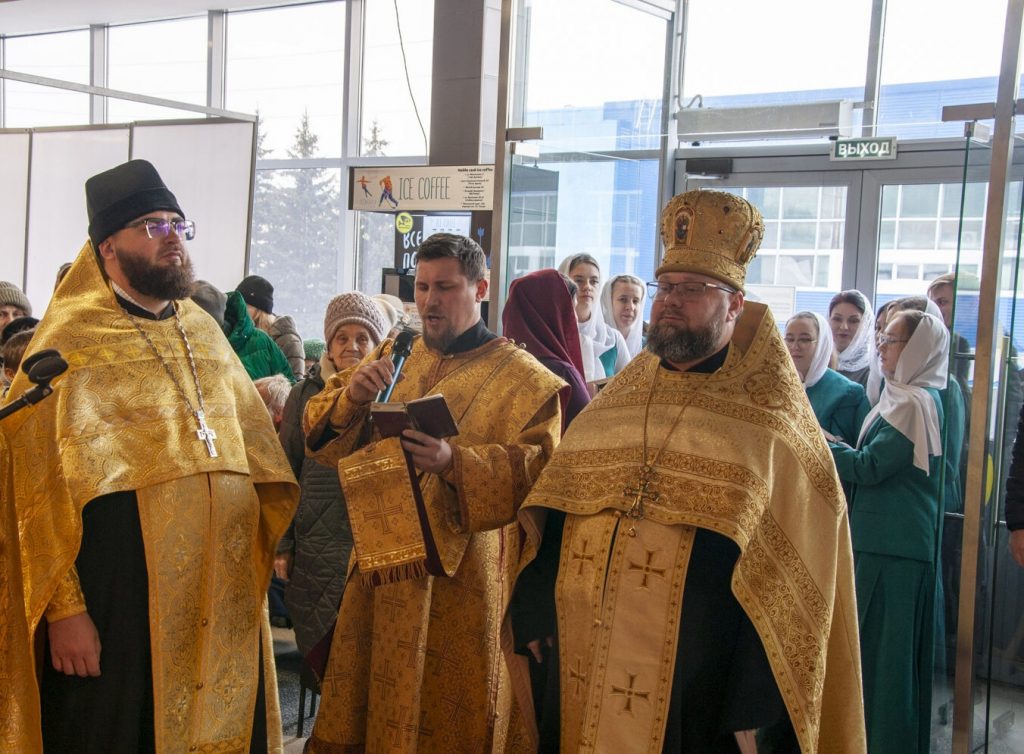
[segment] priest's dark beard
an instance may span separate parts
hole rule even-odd
[[[646,348],[657,356],[670,362],[683,363],[699,360],[714,354],[720,341],[724,326],[724,321],[718,318],[714,318],[704,326],[696,329],[686,329],[664,322],[659,322],[651,326],[648,331]]]
[[[143,258],[122,252],[115,247],[114,252],[122,271],[131,287],[140,294],[164,301],[184,299],[190,295],[194,278],[194,271],[191,258],[183,253],[182,265],[162,266],[154,264]]]

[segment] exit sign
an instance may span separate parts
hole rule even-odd
[[[888,160],[895,159],[897,154],[896,137],[875,137],[873,138],[863,138],[837,139],[831,142],[830,160],[835,161],[868,160]]]

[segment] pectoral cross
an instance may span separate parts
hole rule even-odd
[[[635,487],[626,487],[623,491],[623,496],[628,497],[632,496],[633,500],[629,511],[625,515],[634,521],[638,521],[644,518],[644,505],[645,501],[656,502],[660,496],[658,492],[648,489],[652,482],[651,476],[653,471],[649,466],[645,465],[640,468],[638,483]],[[631,536],[636,536],[635,526],[631,525],[627,533]]]
[[[206,443],[209,455],[212,459],[218,457],[218,452],[214,444],[217,437],[216,433],[206,424],[204,411],[196,411],[195,415],[199,428],[196,432],[199,441]]]

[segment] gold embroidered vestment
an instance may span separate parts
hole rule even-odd
[[[536,554],[545,508],[566,512],[556,594],[560,650],[561,750],[576,752],[661,751],[675,665],[681,611],[686,609],[685,581],[696,529],[705,528],[735,541],[741,551],[731,577],[732,592],[757,631],[803,752],[863,752],[865,743],[851,549],[845,503],[829,452],[771,316],[764,305],[748,302],[737,325],[725,365],[714,374],[666,371],[649,351],[635,358],[576,419],[519,512],[527,537],[524,565]],[[529,687],[522,659],[506,651],[523,708]],[[639,499],[644,515],[638,521],[626,515]],[[649,417],[647,458],[643,458],[645,411]],[[511,647],[510,625],[506,622],[503,645]]]
[[[120,308],[88,242],[57,290],[28,352],[56,347],[70,364],[49,398],[5,421],[10,463],[5,487],[0,558],[11,581],[0,584],[0,602],[21,601],[2,633],[0,676],[15,693],[5,696],[0,712],[0,748],[6,751],[41,752],[38,691],[29,639],[45,613],[53,621],[87,610],[74,567],[82,534],[82,508],[98,496],[125,491],[136,492],[147,565],[156,744],[160,754],[194,751],[248,754],[259,671],[266,679],[267,729],[272,752],[281,750],[280,721],[265,599],[275,547],[294,511],[299,491],[262,402],[216,323],[189,300],[177,302],[206,400],[206,420],[216,433],[219,456],[213,459],[197,436],[195,420],[151,349]],[[139,321],[172,371],[191,389],[192,375],[182,340],[173,319]],[[30,385],[21,374],[10,391],[15,397]],[[261,640],[264,662],[258,669]],[[11,525],[21,534],[16,544]]]
[[[447,576],[420,576],[369,587],[361,578],[350,578],[343,599],[322,689],[323,699],[309,748],[312,754],[474,751],[479,754],[502,750],[510,738],[521,740],[520,717],[511,715],[512,699],[498,641],[501,616],[508,599],[519,543],[514,514],[558,441],[561,416],[556,392],[565,384],[519,348],[500,338],[465,353],[443,356],[416,340],[392,400],[410,400],[431,393],[444,394],[461,433],[452,439],[454,466],[443,476],[422,474],[423,498]],[[351,370],[335,375],[306,408],[307,439],[314,442],[329,424],[340,435],[316,454],[320,461],[335,464],[356,449],[368,413],[343,397]],[[396,509],[396,492],[383,485],[374,496],[347,497],[352,525],[384,528],[387,512]],[[385,441],[354,452],[364,455]],[[397,525],[394,515],[386,525]]]

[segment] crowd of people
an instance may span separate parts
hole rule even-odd
[[[400,352],[409,319],[397,298],[347,291],[329,301],[318,338],[303,340],[290,316],[275,311],[273,284],[252,274],[227,293],[195,277],[187,244],[197,229],[151,163],[136,159],[88,179],[89,240],[62,273],[41,321],[18,286],[0,282],[0,343],[11,399],[30,386],[18,367],[24,356],[56,348],[69,363],[52,395],[0,424],[0,607],[9,618],[0,630],[0,749],[28,752],[280,751],[281,733],[269,624],[288,625],[323,698],[307,753],[436,751],[925,752],[929,749],[932,671],[947,624],[956,543],[943,528],[944,513],[961,510],[968,379],[956,358],[970,348],[950,327],[955,277],[942,276],[922,295],[873,307],[861,292],[842,291],[824,312],[800,311],[783,324],[744,293],[745,274],[765,231],[759,211],[744,199],[718,191],[691,191],[673,198],[661,216],[664,257],[651,283],[623,273],[603,282],[599,260],[581,253],[512,281],[502,313],[503,338],[488,329],[479,312],[489,284],[484,251],[469,237],[436,233],[418,247],[414,303],[423,330]],[[458,431],[435,437],[414,418],[411,403],[441,395]],[[387,390],[410,424],[395,437],[383,431],[373,407]],[[1024,566],[1024,505],[1007,510],[1015,556]],[[1024,460],[1014,457],[1010,491],[1024,484]]]

